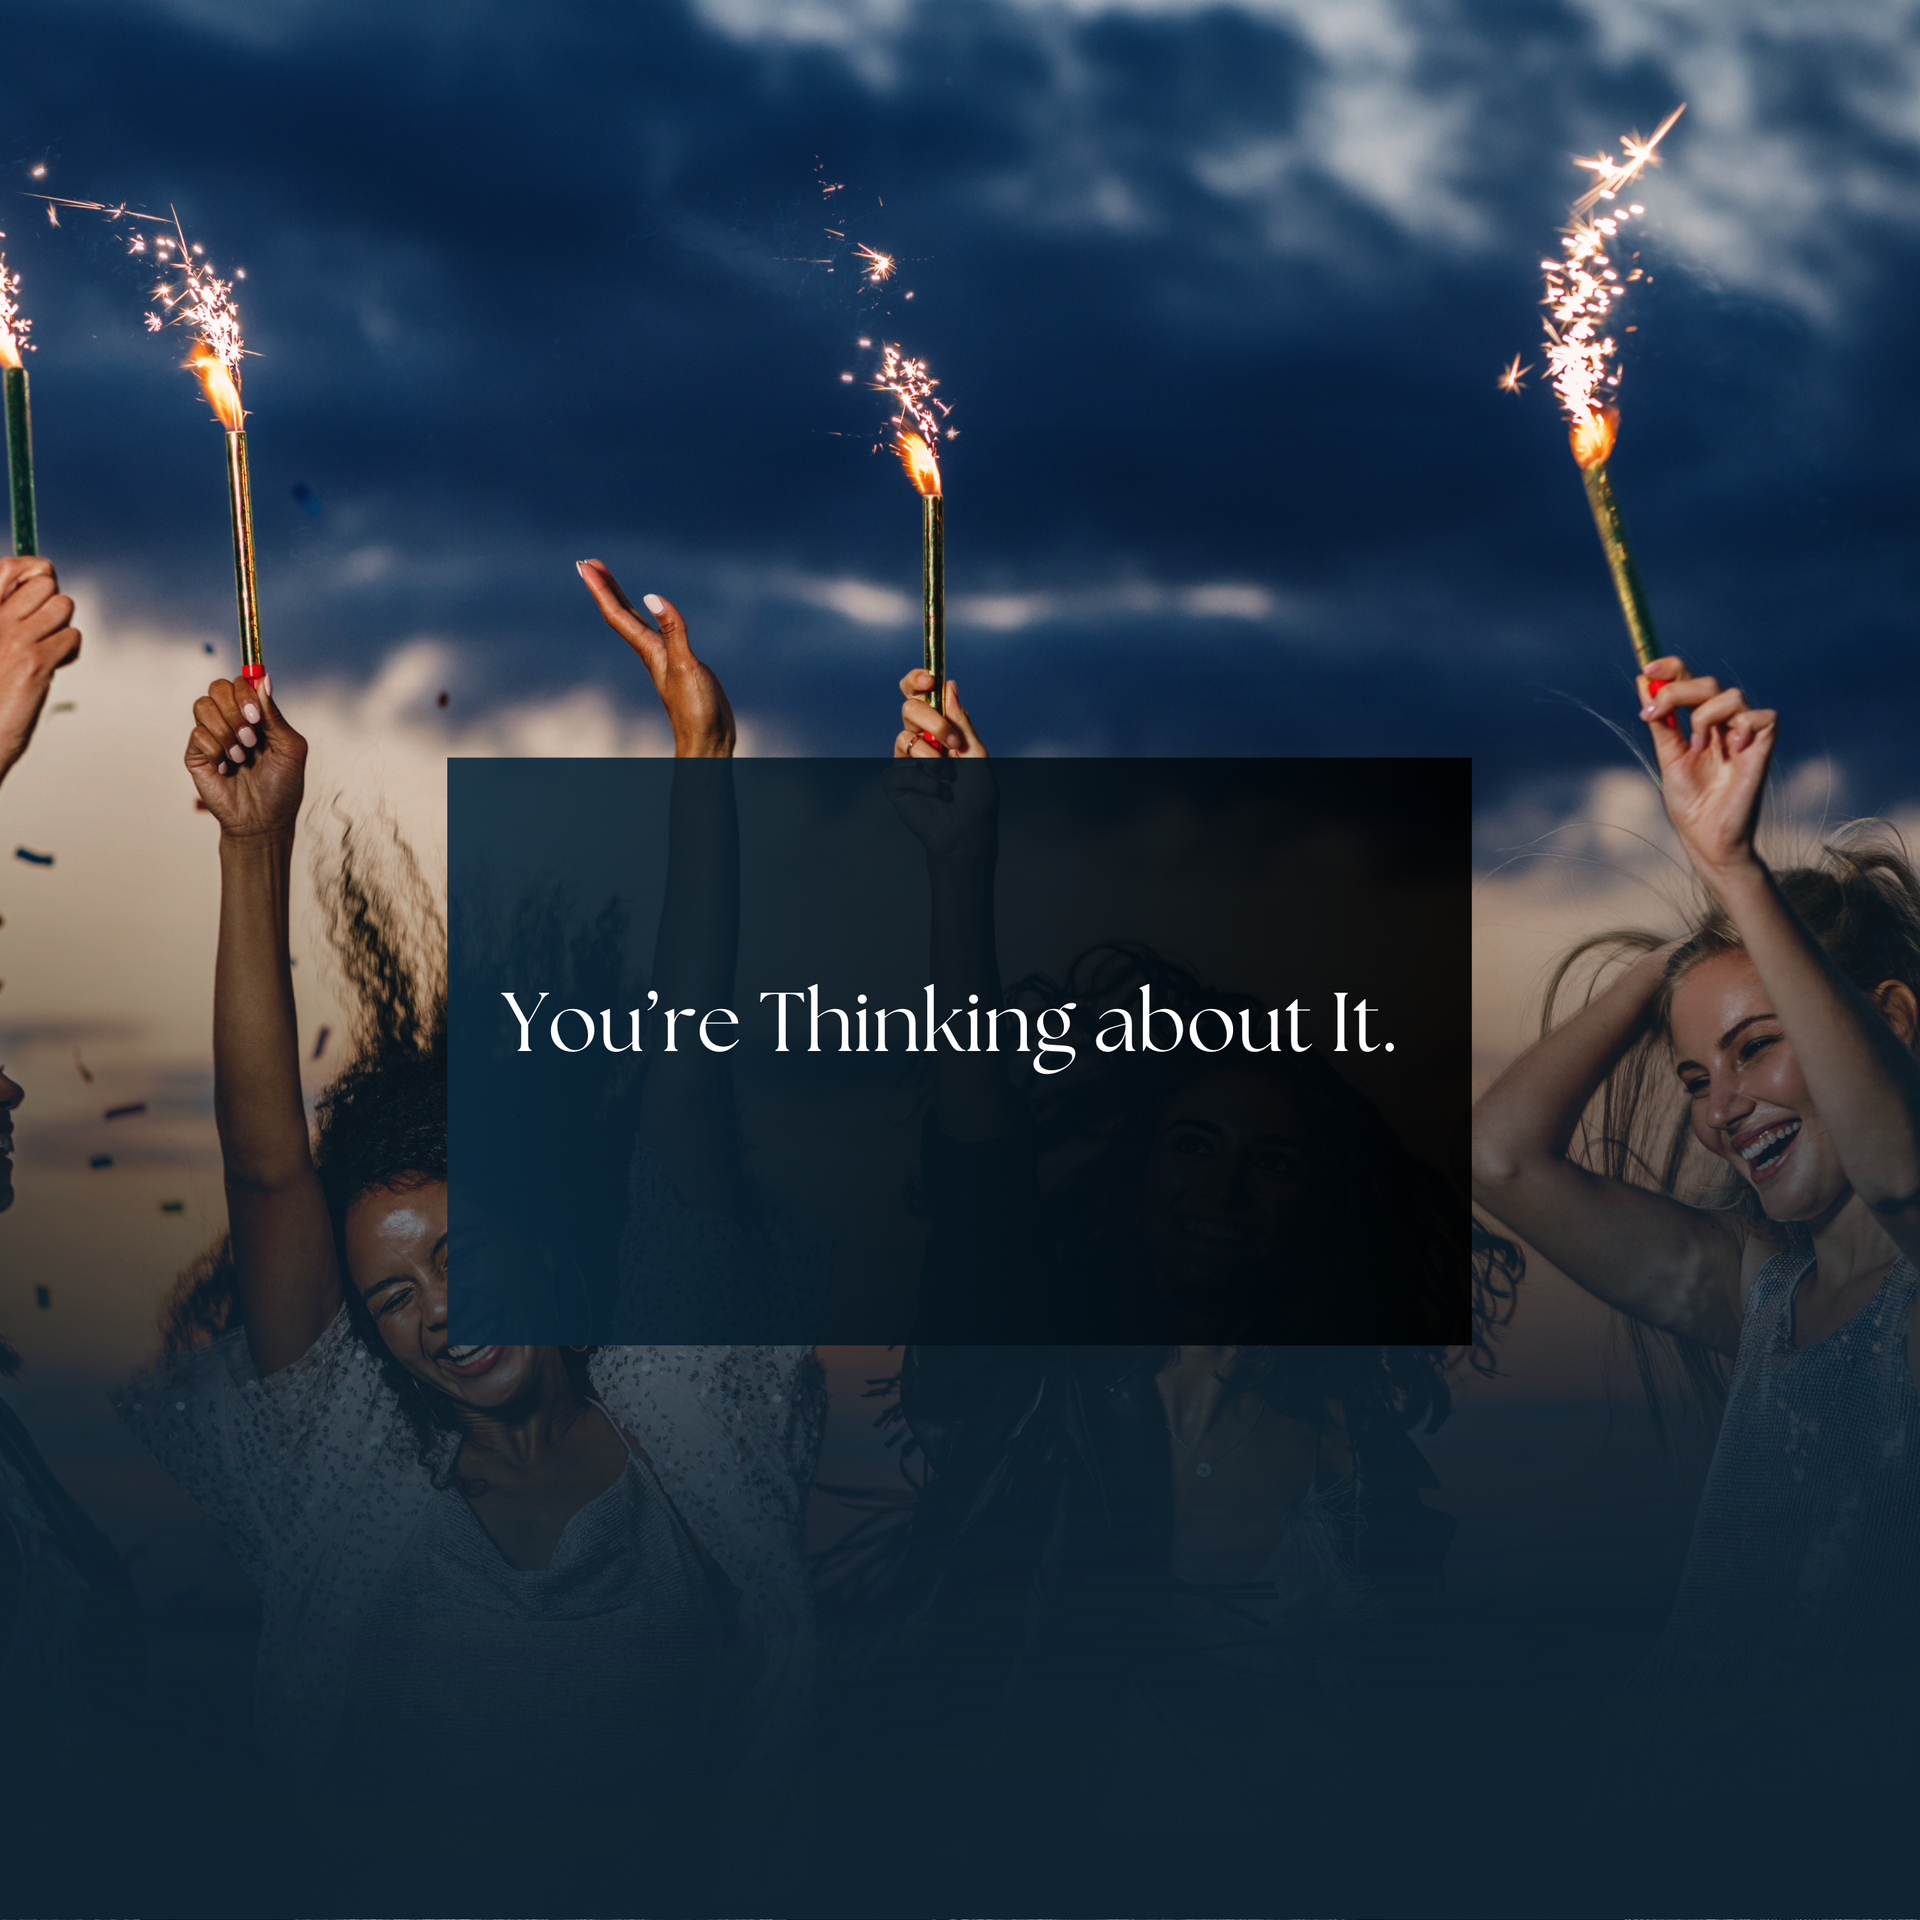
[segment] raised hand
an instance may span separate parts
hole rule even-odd
[[[902,729],[894,742],[894,758],[988,758],[988,751],[960,702],[955,681],[947,680],[944,687],[945,713],[936,712],[924,699],[934,686],[934,677],[926,669],[917,668],[904,675],[899,684],[902,696]]]
[[[272,701],[270,681],[215,680],[193,708],[195,722],[184,759],[200,798],[227,836],[291,835],[303,797],[307,741],[288,724]]]
[[[691,651],[685,621],[675,608],[658,595],[644,595],[644,605],[659,623],[657,628],[635,609],[604,562],[594,559],[577,562],[577,569],[607,623],[640,657],[666,710],[673,733],[676,757],[732,757],[737,732],[730,703],[715,673]]]
[[[1705,880],[1751,861],[1762,794],[1776,738],[1777,712],[1752,709],[1740,688],[1723,690],[1714,678],[1691,675],[1683,660],[1671,656],[1651,663],[1637,681],[1643,702],[1640,716],[1650,724],[1668,815],[1696,869]],[[1690,713],[1691,735],[1684,738],[1665,718],[1684,709]],[[1667,682],[1655,693],[1649,681]]]
[[[72,626],[73,599],[59,592],[54,565],[42,555],[0,558],[0,781],[25,752],[44,706],[54,673],[79,656],[82,635]]]

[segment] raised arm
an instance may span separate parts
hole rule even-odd
[[[54,673],[78,657],[82,636],[72,627],[73,600],[60,592],[52,563],[40,555],[0,558],[0,782],[27,750],[48,695]]]
[[[1607,1076],[1648,1029],[1670,949],[1663,947],[1641,957],[1589,1004],[1520,1056],[1477,1103],[1473,1116],[1474,1198],[1589,1292],[1652,1325],[1732,1352],[1738,1345],[1743,1238],[1720,1216],[1578,1165],[1566,1157],[1581,1116]]]
[[[997,798],[985,747],[958,696],[955,682],[945,682],[945,713],[936,714],[923,700],[934,680],[923,668],[902,678],[902,722],[886,784],[896,810],[925,848],[930,898],[930,976],[941,1007],[963,1006],[976,994],[983,1012],[1002,1003],[994,908],[997,855]],[[999,1138],[1013,1128],[1015,1109],[1002,1058],[994,1053],[965,1054],[942,1048],[934,1054],[934,1113],[941,1131],[953,1141],[978,1142]]]
[[[661,1007],[712,1009],[732,1004],[739,934],[739,831],[731,771],[722,765],[676,767],[669,812],[668,866],[651,983]],[[665,1022],[656,1018],[638,1117],[638,1138],[657,1154],[681,1199],[698,1212],[725,1212],[734,1198],[739,1174],[732,1081],[726,1057],[703,1046],[692,1021],[681,1021],[674,1052],[664,1052]],[[672,726],[676,761],[725,761],[732,756],[737,732],[729,703],[716,674],[693,654],[682,615],[659,595],[644,597],[651,622],[629,601],[604,563],[585,560],[578,568],[606,621],[641,658]]]
[[[1741,689],[1722,690],[1712,678],[1691,676],[1682,660],[1670,658],[1652,664],[1647,675],[1669,683],[1653,698],[1641,682],[1671,818],[1697,872],[1728,914],[1761,981],[1850,1185],[1908,1257],[1920,1260],[1920,1066],[1909,1047],[1919,1010],[1912,987],[1895,980],[1880,983],[1871,998],[1846,978],[1793,910],[1754,848],[1754,832],[1777,727],[1774,711],[1750,709]],[[1691,740],[1657,722],[1683,707],[1691,710]]]
[[[339,1310],[342,1289],[326,1200],[313,1164],[300,1084],[297,1026],[289,963],[288,934],[291,862],[308,746],[273,705],[268,685],[218,679],[197,703],[185,761],[201,799],[219,823],[222,882],[214,1016],[215,1111],[222,1149],[233,1251],[250,1351],[258,1374],[274,1374],[307,1352]]]

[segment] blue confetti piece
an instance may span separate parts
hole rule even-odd
[[[295,482],[291,489],[292,498],[311,516],[318,517],[322,511],[322,505],[307,482]]]
[[[49,853],[40,853],[18,846],[15,857],[21,861],[40,866],[51,867],[54,863],[54,856]]]
[[[111,1167],[114,1163],[112,1157],[107,1155],[97,1155],[90,1158],[89,1163],[90,1168],[98,1170]]]

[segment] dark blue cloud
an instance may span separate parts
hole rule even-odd
[[[1902,42],[1873,6],[1615,16],[1590,5],[1127,7],[710,0],[708,6],[178,8],[95,3],[21,14],[0,79],[0,152],[10,193],[44,160],[49,191],[178,208],[221,265],[244,264],[265,627],[283,672],[363,671],[410,634],[455,638],[483,699],[621,671],[570,569],[587,552],[684,605],[743,708],[819,749],[877,746],[914,633],[884,618],[918,584],[915,503],[874,440],[881,404],[839,380],[861,331],[927,355],[957,408],[948,464],[954,669],[998,742],[1129,751],[1472,752],[1490,794],[1618,756],[1582,703],[1624,714],[1629,659],[1562,434],[1544,394],[1497,397],[1492,374],[1537,335],[1538,261],[1577,179],[1566,160],[1695,96],[1644,199],[1653,284],[1636,299],[1617,482],[1666,637],[1790,709],[1789,750],[1841,753],[1863,805],[1907,795],[1915,398],[1907,373],[1920,165],[1898,111]],[[229,621],[217,442],[174,350],[142,330],[142,278],[98,217],[71,213],[56,233],[26,201],[8,201],[6,245],[37,323],[34,378],[46,545],[147,618],[221,628]],[[863,238],[904,262],[886,299],[863,301],[841,248]]]

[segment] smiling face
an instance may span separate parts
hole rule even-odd
[[[455,1347],[448,1342],[448,1194],[445,1182],[429,1181],[401,1190],[376,1189],[360,1196],[347,1211],[344,1237],[350,1283],[358,1290],[391,1353],[424,1384],[479,1413],[495,1413],[540,1391],[550,1375],[559,1376],[558,1356],[553,1349],[518,1346]]]
[[[0,1069],[0,1211],[5,1211],[13,1202],[12,1166],[13,1138],[12,1113],[24,1098],[24,1090]]]
[[[1769,1219],[1808,1222],[1821,1219],[1849,1196],[1848,1182],[1831,1138],[1812,1103],[1797,1058],[1751,961],[1741,952],[1719,954],[1689,969],[1674,987],[1669,1015],[1676,1069],[1688,1096],[1694,1135],[1708,1151],[1727,1161],[1753,1188]],[[1912,994],[1894,982],[1881,990],[1882,1009],[1902,1027],[1910,1028]]]
[[[1168,1102],[1161,1115],[1147,1162],[1135,1216],[1152,1266],[1164,1286],[1177,1293],[1223,1295],[1266,1280],[1307,1192],[1308,1154],[1301,1118],[1285,1086],[1271,1075],[1225,1067],[1189,1085]]]

